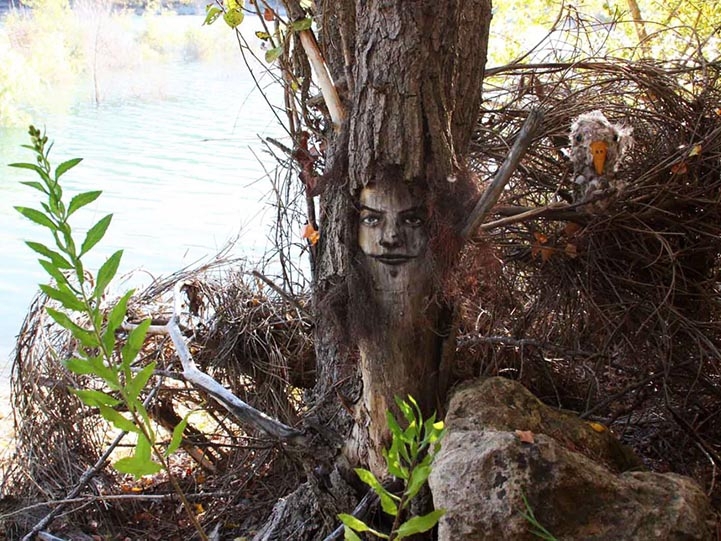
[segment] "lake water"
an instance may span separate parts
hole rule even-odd
[[[275,213],[267,198],[272,186],[265,172],[276,167],[275,161],[265,153],[258,137],[273,136],[283,139],[284,133],[238,55],[236,64],[165,63],[134,72],[106,74],[100,81],[103,99],[95,105],[92,80],[79,82],[70,106],[59,112],[37,111],[32,114],[33,124],[46,129],[50,139],[56,142],[50,158],[54,166],[67,159],[81,157],[85,160],[63,178],[66,193],[103,189],[101,198],[85,209],[77,224],[82,229],[108,213],[114,213],[113,223],[90,263],[96,267],[117,248],[125,249],[120,273],[140,268],[155,276],[168,275],[200,259],[213,256],[232,239],[239,237],[231,253],[251,260],[259,258],[270,245],[268,237]],[[0,127],[0,330],[0,386],[6,385],[15,338],[39,282],[46,279],[32,252],[22,242],[29,239],[51,243],[46,231],[23,218],[12,208],[16,205],[38,206],[34,191],[19,184],[19,180],[32,180],[32,174],[4,166],[9,163],[30,160],[31,152],[19,146],[28,143],[27,128]],[[266,92],[274,103],[280,103],[280,90],[270,85]]]

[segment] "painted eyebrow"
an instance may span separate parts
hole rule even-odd
[[[423,211],[423,207],[419,206],[415,206],[410,208],[399,211],[399,214],[414,213]],[[359,212],[365,210],[371,212],[380,213],[384,213],[388,211],[386,211],[372,208],[362,204],[359,208]]]

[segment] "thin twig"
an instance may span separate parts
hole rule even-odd
[[[491,210],[501,195],[512,174],[518,166],[540,126],[543,119],[543,112],[539,109],[533,109],[529,114],[505,160],[496,173],[493,181],[485,191],[471,213],[462,231],[463,238],[469,238],[478,227]]]
[[[65,499],[70,502],[76,498],[80,492],[92,478],[96,476],[105,466],[107,461],[112,453],[128,432],[122,431],[113,441],[103,454],[92,467],[86,470],[80,478],[75,486],[68,494]],[[34,526],[22,539],[22,541],[31,541],[35,535],[46,527],[68,504],[66,503],[60,503],[53,509]],[[162,379],[150,392],[143,403],[144,407],[147,408],[154,398],[162,383]]]

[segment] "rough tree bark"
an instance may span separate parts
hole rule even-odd
[[[394,396],[413,395],[427,416],[445,401],[445,389],[439,376],[445,341],[450,339],[452,309],[440,290],[453,252],[448,246],[459,246],[464,207],[469,204],[468,177],[463,161],[479,111],[491,13],[491,0],[318,0],[314,18],[320,29],[318,40],[333,81],[344,90],[345,122],[328,136],[319,215],[320,235],[314,263],[316,332],[317,381],[304,423],[320,437],[308,465],[309,482],[279,504],[256,540],[277,539],[292,534],[292,539],[316,539],[337,523],[336,512],[348,512],[355,503],[353,466],[369,466],[379,478],[386,475],[380,450],[387,443],[386,410],[394,408]],[[298,1],[285,1],[292,20],[304,17]],[[323,517],[320,521],[308,519],[317,510]],[[309,510],[308,497],[311,493],[315,502]]]
[[[319,377],[316,393],[337,406],[339,396],[353,411],[352,433],[345,441],[344,452],[351,464],[363,463],[382,476],[381,448],[386,442],[385,411],[393,406],[393,396],[413,395],[427,415],[445,400],[445,389],[439,388],[439,367],[451,311],[441,302],[437,291],[445,269],[434,252],[434,230],[430,223],[445,218],[431,215],[438,192],[453,194],[454,183],[464,172],[463,161],[478,113],[491,15],[491,0],[366,0],[323,1],[318,13],[323,31],[320,41],[334,80],[345,81],[348,121],[330,142],[327,158],[327,186],[321,197],[321,241],[318,249],[316,296],[318,309],[317,346]],[[382,206],[398,195],[398,190],[408,190],[423,210],[423,227],[429,239],[427,252],[408,264],[401,258],[392,261],[358,248],[359,210],[368,187],[376,189],[372,201]],[[361,370],[362,392],[352,385],[357,365]],[[385,253],[403,252],[391,242]],[[340,431],[348,434],[348,423]]]

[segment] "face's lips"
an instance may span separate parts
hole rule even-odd
[[[414,256],[398,254],[384,254],[380,255],[375,255],[371,257],[382,263],[388,265],[401,265],[410,261],[416,258]]]
[[[589,146],[591,150],[595,170],[598,175],[602,175],[603,173],[608,148],[608,144],[603,141],[592,141]]]

